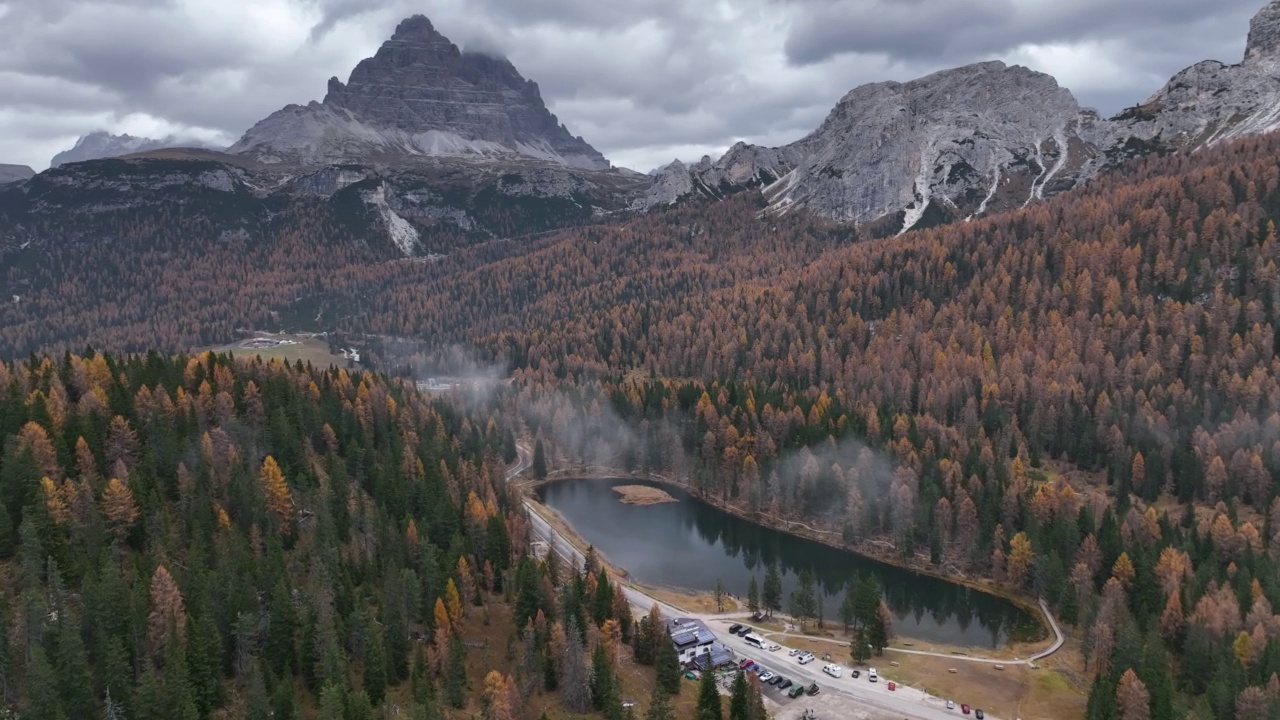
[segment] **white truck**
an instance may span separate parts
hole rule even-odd
[[[842,677],[843,667],[837,664],[829,663],[823,666],[823,672],[835,678]]]

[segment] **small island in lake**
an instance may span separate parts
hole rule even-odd
[[[621,485],[612,487],[614,491],[620,494],[620,502],[625,504],[642,505],[650,505],[675,502],[678,501],[664,490],[655,487],[639,485]]]

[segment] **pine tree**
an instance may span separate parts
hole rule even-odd
[[[676,720],[673,708],[672,708],[669,695],[659,685],[655,685],[654,689],[652,693],[649,708],[645,715],[645,720]]]
[[[729,720],[749,720],[750,700],[747,681],[744,672],[739,669],[735,675],[729,708]]]
[[[748,591],[748,609],[754,615],[759,613],[761,609],[758,584],[755,576],[753,575],[750,581]]]
[[[680,681],[681,675],[679,656],[665,629],[661,629],[657,632],[660,637],[654,663],[656,667],[657,683],[670,696],[678,695],[681,687]]]
[[[583,641],[576,625],[568,622],[565,634],[566,639],[560,664],[558,687],[566,708],[574,712],[582,713],[589,712],[593,704],[590,672],[586,664]]]
[[[376,707],[382,703],[389,680],[387,651],[381,628],[375,623],[372,630],[372,635],[366,645],[364,657],[364,670],[362,678],[362,686],[371,704]]]
[[[60,692],[67,714],[72,718],[87,718],[94,714],[95,706],[92,677],[80,629],[81,625],[78,614],[73,611],[68,611],[60,618],[57,636],[57,645],[55,660]]]
[[[33,644],[30,649],[26,682],[28,696],[27,710],[23,717],[28,717],[34,720],[67,720],[67,715],[58,691],[59,683],[55,670],[50,664],[43,646],[39,644]]]
[[[717,578],[714,593],[714,597],[717,607],[717,612],[723,613],[726,600],[726,591],[722,579]]]
[[[643,665],[653,665],[655,660],[652,636],[653,630],[649,617],[645,616],[640,619],[638,626],[633,637],[633,654],[636,661]]]
[[[776,563],[771,561],[768,566],[763,588],[762,601],[763,606],[770,617],[776,612],[780,612],[782,608],[782,586]]]
[[[469,685],[466,673],[466,653],[461,639],[454,633],[449,640],[447,664],[444,673],[444,686],[446,698],[452,708],[462,709],[466,704],[466,693]]]
[[[535,444],[533,463],[533,470],[535,477],[540,480],[546,478],[548,472],[547,459],[543,442],[539,437]]]
[[[722,710],[721,699],[714,673],[709,667],[702,675],[700,682],[696,710],[696,720],[722,720]]]
[[[595,709],[605,712],[606,717],[617,718],[621,711],[620,701],[617,696],[616,681],[613,668],[602,643],[598,645],[593,653],[590,684],[592,704]]]

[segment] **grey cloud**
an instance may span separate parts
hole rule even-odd
[[[774,144],[795,140],[817,126],[838,99],[857,84],[888,79],[906,80],[944,67],[998,57],[1056,74],[1085,103],[1109,113],[1147,98],[1175,71],[1209,56],[1235,62],[1242,54],[1248,20],[1263,0],[1058,0],[734,0],[729,3],[647,0],[188,0],[0,0],[0,161],[46,166],[50,152],[75,135],[99,129],[137,132],[136,119],[175,131],[235,138],[256,121],[286,104],[323,98],[327,77],[345,78],[358,60],[372,54],[403,17],[420,12],[463,48],[507,56],[522,74],[538,83],[550,108],[569,127],[614,160],[654,165],[671,160],[671,153],[707,153],[741,140]],[[1087,74],[1036,48],[1095,43],[1098,62],[1115,72]]]

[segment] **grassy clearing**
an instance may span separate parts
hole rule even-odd
[[[291,363],[299,361],[323,368],[332,365],[346,368],[348,361],[339,355],[329,352],[328,345],[325,339],[285,334],[263,334],[258,337],[292,342],[297,344],[283,344],[265,348],[246,347],[246,344],[258,338],[249,338],[216,348],[217,352],[229,352],[242,357],[260,356],[265,359],[278,359]]]
[[[1067,678],[1050,668],[1032,670],[1029,666],[1013,665],[999,671],[995,665],[928,656],[897,654],[892,659],[887,655],[872,661],[884,677],[926,690],[934,695],[985,709],[998,716],[1026,720],[1078,720],[1084,716],[1087,697],[1073,688]]]

